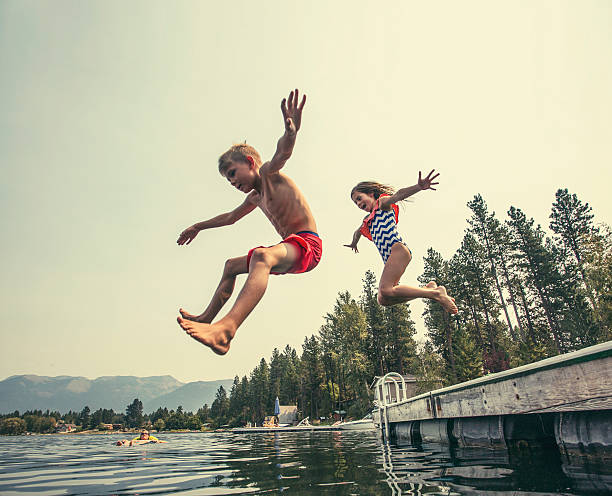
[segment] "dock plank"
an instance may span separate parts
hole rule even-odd
[[[612,341],[599,345],[484,377],[427,393],[388,407],[387,415],[390,423],[437,418],[451,418],[555,412],[610,409],[612,405]]]

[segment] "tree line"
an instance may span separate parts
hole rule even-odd
[[[566,189],[558,189],[549,216],[550,236],[520,209],[510,206],[505,219],[499,219],[479,194],[466,204],[471,211],[461,244],[448,260],[431,247],[424,258],[424,273],[418,278],[422,285],[434,280],[456,298],[459,313],[452,317],[436,303],[426,299],[424,317],[426,332],[425,342],[417,344],[409,304],[381,307],[377,301],[377,280],[373,272],[366,271],[361,292],[356,299],[347,291],[340,292],[317,333],[305,338],[299,351],[288,345],[281,351],[275,348],[269,360],[262,358],[250,374],[235,378],[229,394],[221,385],[211,406],[205,405],[195,413],[161,408],[149,415],[143,415],[137,399],[128,407],[125,415],[106,410],[95,412],[90,417],[70,412],[67,417],[91,426],[110,418],[133,426],[152,425],[159,430],[243,425],[247,422],[260,423],[264,416],[272,413],[276,396],[283,405],[297,405],[301,416],[316,419],[341,411],[350,417],[360,417],[372,407],[371,383],[375,377],[392,371],[416,376],[419,391],[424,392],[599,343],[612,339],[612,239],[610,226],[595,223],[592,208]]]
[[[111,424],[114,429],[137,429],[144,426],[160,430],[199,430],[204,426],[211,423],[208,406],[199,409],[196,413],[185,412],[180,405],[176,411],[165,408],[161,408],[150,414],[143,413],[143,403],[137,398],[126,407],[125,413],[116,412],[112,409],[99,409],[93,412],[86,406],[79,412],[70,411],[64,414],[57,411],[28,410],[22,414],[18,411],[0,416],[0,434],[21,434],[26,432],[39,433],[55,433],[61,424],[73,424],[79,431],[90,430],[107,430]]]

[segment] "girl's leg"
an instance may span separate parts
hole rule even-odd
[[[404,285],[399,285],[399,281],[411,259],[410,251],[405,246],[400,243],[396,243],[392,248],[391,253],[386,263],[380,280],[378,298],[379,303],[384,306],[388,306],[406,302],[418,298],[428,298],[438,301],[444,308],[447,312],[455,314],[458,311],[453,299],[448,296],[443,286],[435,287],[430,283],[425,287],[415,287]]]
[[[207,323],[211,323],[216,316],[231,296],[235,287],[236,277],[240,274],[248,273],[247,255],[227,260],[225,264],[221,280],[208,306],[201,315],[194,315],[187,312],[182,309],[179,310],[183,318],[198,322]]]

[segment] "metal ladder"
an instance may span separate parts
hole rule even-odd
[[[380,420],[380,427],[383,432],[384,441],[388,442],[390,433],[387,407],[402,401],[404,399],[406,388],[405,381],[402,375],[396,372],[390,372],[379,378],[375,385],[375,395],[380,396],[377,403]],[[391,398],[390,384],[394,385],[396,394],[394,401]]]

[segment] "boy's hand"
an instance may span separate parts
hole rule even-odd
[[[193,226],[190,226],[190,227],[184,230],[180,235],[177,241],[178,245],[190,244],[191,241],[196,237],[200,230]]]
[[[431,175],[435,172],[435,168],[424,178],[421,177],[421,171],[419,171],[418,185],[421,190],[431,189],[436,191],[436,188],[431,187],[440,183],[438,182],[432,182],[440,175],[437,173],[433,176]]]
[[[285,125],[285,132],[293,136],[300,129],[302,112],[306,99],[306,95],[303,95],[302,100],[298,106],[299,95],[298,88],[293,91],[291,91],[288,99],[283,99],[281,103],[281,109],[283,114]]]

